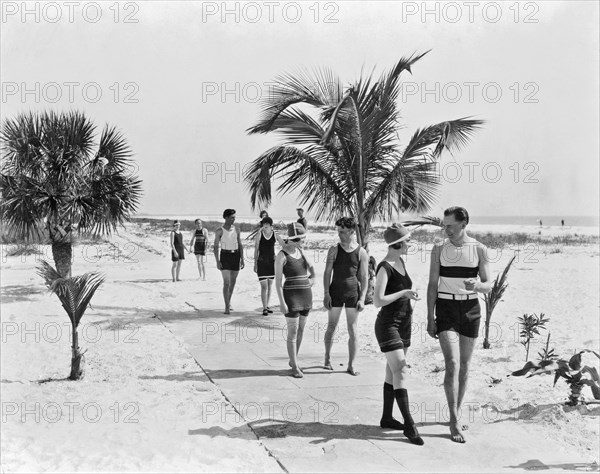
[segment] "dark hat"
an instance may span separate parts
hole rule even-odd
[[[385,229],[383,236],[388,246],[401,242],[402,242],[410,238],[410,234],[409,230],[400,224],[395,223]]]
[[[301,238],[305,238],[306,236],[306,230],[303,225],[297,222],[293,222],[288,225],[288,239]]]

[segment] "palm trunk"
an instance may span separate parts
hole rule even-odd
[[[567,405],[576,406],[584,403],[584,398],[581,394],[582,388],[583,388],[583,384],[576,382],[570,384],[571,391]]]
[[[77,329],[73,324],[72,329],[72,348],[71,371],[69,377],[70,380],[78,380],[83,378],[84,357],[79,348],[78,343],[78,334]]]
[[[57,271],[63,278],[67,278],[71,277],[72,251],[72,246],[71,242],[60,242],[52,241],[52,252]]]
[[[488,350],[491,346],[489,342],[489,327],[491,319],[492,313],[491,308],[489,308],[489,304],[486,304],[486,313],[485,328],[485,332],[483,344],[483,348]]]

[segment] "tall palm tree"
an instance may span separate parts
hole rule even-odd
[[[74,277],[64,278],[50,265],[44,260],[38,268],[38,273],[44,280],[49,290],[57,295],[71,322],[72,348],[71,369],[69,379],[73,380],[77,380],[83,377],[84,369],[84,359],[78,341],[78,326],[92,298],[99,287],[104,281],[104,276],[98,273],[92,272],[82,275]]]
[[[108,234],[129,218],[136,209],[141,195],[141,182],[133,172],[132,154],[125,138],[116,128],[106,125],[96,146],[95,139],[96,126],[81,112],[58,113],[54,112],[33,113],[22,113],[3,122],[0,135],[3,158],[0,168],[0,188],[3,198],[0,204],[0,218],[11,234],[27,240],[47,234],[50,240],[57,271],[65,278],[71,275],[73,231]]]
[[[337,76],[328,69],[278,76],[263,102],[262,116],[256,125],[248,129],[248,134],[278,132],[284,137],[284,144],[269,149],[253,161],[245,173],[245,180],[250,190],[252,208],[269,205],[272,198],[271,180],[276,177],[283,180],[277,190],[282,193],[298,190],[302,205],[312,211],[317,219],[333,220],[340,215],[352,215],[358,219],[358,238],[363,246],[367,247],[370,224],[374,218],[390,219],[398,212],[427,212],[435,201],[440,183],[435,164],[444,150],[452,152],[463,148],[483,121],[464,118],[435,124],[417,130],[404,148],[400,146],[396,133],[400,127],[397,103],[401,87],[400,76],[427,53],[400,59],[393,69],[375,80],[372,74],[362,77],[345,89]]]

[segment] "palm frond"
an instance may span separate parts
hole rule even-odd
[[[75,328],[77,327],[96,291],[105,280],[105,278],[102,274],[95,272],[90,272],[76,277],[64,278],[46,261],[42,261],[37,272],[44,280],[50,291],[57,295],[70,320]]]
[[[506,289],[508,287],[507,278],[508,271],[515,260],[517,255],[515,253],[506,266],[501,274],[497,275],[495,280],[489,293],[484,295],[485,302],[488,309],[488,311],[493,311],[497,304],[501,300]]]
[[[443,221],[440,217],[426,216],[422,216],[418,218],[405,221],[402,222],[402,225],[406,227],[417,226],[417,228],[426,225],[431,225],[443,228]]]

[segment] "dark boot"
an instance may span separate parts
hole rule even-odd
[[[380,421],[380,427],[398,430],[404,430],[404,425],[393,417],[393,409],[395,397],[394,392],[393,385],[384,382],[383,389],[383,412],[382,417]]]
[[[394,391],[395,398],[404,419],[404,425],[405,427],[403,432],[412,444],[419,445],[423,445],[424,441],[420,436],[410,413],[408,394],[406,389],[398,389]]]

